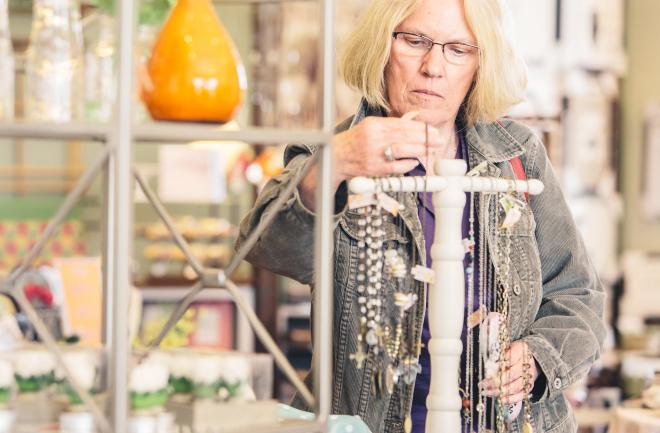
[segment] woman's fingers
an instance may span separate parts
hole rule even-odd
[[[388,118],[387,126],[384,131],[388,138],[396,142],[420,144],[426,145],[428,143],[429,147],[442,147],[448,144],[442,139],[439,131],[434,127],[418,121],[392,118]]]
[[[395,144],[390,146],[392,150],[393,157],[396,159],[416,159],[425,156],[426,152],[426,146],[419,144]],[[383,155],[385,152],[383,149]]]
[[[503,403],[508,405],[515,404],[523,400],[527,394],[526,392],[521,392],[508,396],[503,399]]]
[[[404,174],[410,171],[420,163],[415,159],[404,159],[402,160],[398,160],[387,164],[386,168],[387,174]]]
[[[484,395],[488,397],[498,397],[502,393],[504,400],[511,399],[519,395],[523,396],[531,392],[533,385],[532,381],[527,381],[524,377],[520,376],[504,385],[500,388],[498,380],[493,380],[489,383],[483,382],[479,385],[485,384],[481,388]],[[521,400],[522,396],[518,401],[506,401],[510,404]]]

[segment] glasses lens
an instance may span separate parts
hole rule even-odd
[[[468,45],[457,43],[451,43],[444,46],[444,54],[447,61],[451,63],[460,65],[465,64],[471,62],[474,58],[476,54],[476,48],[472,47]]]
[[[422,54],[429,50],[432,45],[431,41],[423,37],[411,34],[400,33],[397,37],[400,42],[401,47],[405,52],[413,55],[417,55]]]

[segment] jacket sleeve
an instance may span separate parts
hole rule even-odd
[[[529,178],[540,179],[546,187],[541,195],[530,197],[530,203],[536,222],[535,234],[541,263],[542,297],[540,308],[524,339],[541,369],[533,394],[535,400],[556,397],[567,387],[585,376],[595,360],[599,357],[606,331],[603,319],[604,292],[562,193],[558,180],[549,160],[544,146],[534,134],[529,140],[527,166]]]
[[[259,237],[245,259],[254,265],[291,278],[305,284],[312,284],[314,279],[314,234],[315,214],[305,207],[296,188],[280,209],[275,209],[275,201],[283,194],[284,190],[307,165],[311,163],[316,150],[315,146],[291,145],[286,148],[284,160],[286,166],[283,172],[269,181],[258,196],[254,205],[242,221],[239,228],[239,236],[236,243],[236,249],[240,248],[249,235],[267,215],[275,213],[274,219]],[[335,227],[347,204],[347,187],[345,182],[340,185],[335,197]]]

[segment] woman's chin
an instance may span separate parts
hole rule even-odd
[[[443,124],[450,120],[449,117],[450,117],[446,110],[442,109],[434,108],[430,109],[425,107],[421,107],[418,109],[420,112],[416,119],[416,120],[433,125],[438,125]]]

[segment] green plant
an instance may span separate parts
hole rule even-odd
[[[176,0],[141,0],[138,15],[138,23],[145,25],[156,25],[161,24],[166,17],[170,9],[176,2]],[[115,0],[91,0],[95,6],[109,14],[114,14],[115,8]]]

